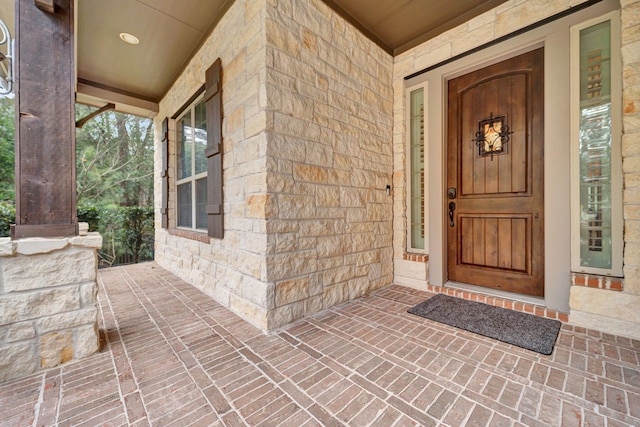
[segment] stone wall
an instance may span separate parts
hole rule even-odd
[[[86,357],[98,350],[97,309],[96,303],[97,287],[97,259],[96,250],[102,246],[102,237],[95,232],[71,238],[50,239],[34,238],[12,241],[8,238],[0,238],[0,381],[25,376],[40,369],[53,367],[70,360]]]
[[[275,283],[275,309],[271,314],[270,325],[277,326],[365,294],[392,282],[392,197],[385,188],[392,185],[392,58],[319,0],[280,0],[268,3],[266,24],[267,50],[267,97],[268,163],[266,212],[268,240],[267,279]]]
[[[266,282],[266,224],[261,204],[266,192],[266,105],[265,92],[266,46],[264,22],[265,0],[236,0],[161,102],[156,122],[155,198],[156,202],[156,261],[162,266],[210,295],[219,302],[261,328],[267,328],[267,313],[272,307],[273,284]],[[170,181],[169,208],[169,230],[161,228],[159,212],[161,193],[159,168],[161,164],[160,136],[161,122],[164,118],[173,116],[205,82],[205,71],[220,56],[222,63],[223,155],[225,234],[223,239],[211,239],[204,234],[175,230],[176,218],[175,168],[176,164],[175,123],[170,120],[169,173]]]
[[[216,239],[175,229],[175,181],[170,183],[169,231],[160,227],[159,205],[156,226],[156,262],[201,289],[227,307],[263,329],[273,329],[302,316],[358,296],[391,282],[391,198],[385,190],[391,183],[392,160],[391,139],[392,121],[391,58],[318,0],[236,1],[160,104],[156,128],[165,116],[172,116],[204,82],[205,69],[218,57],[222,58],[223,152],[225,238]],[[156,200],[160,200],[160,149],[156,153]],[[170,180],[175,177],[175,137],[170,144]],[[155,141],[159,149],[159,133]]]

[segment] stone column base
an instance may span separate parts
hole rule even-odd
[[[99,341],[97,318],[97,251],[102,245],[102,237],[96,232],[69,238],[31,238],[13,241],[8,238],[0,238],[0,381],[23,377],[41,369],[50,368],[71,360],[88,356],[98,351]]]

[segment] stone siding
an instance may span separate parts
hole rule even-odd
[[[161,102],[156,120],[156,183],[155,188],[156,212],[156,261],[162,266],[210,295],[219,302],[261,328],[267,328],[267,312],[274,306],[267,296],[273,294],[273,284],[266,282],[266,221],[260,210],[259,201],[266,192],[266,114],[265,110],[266,44],[264,22],[265,0],[236,0]],[[222,62],[223,154],[225,234],[223,239],[209,239],[206,234],[176,230],[176,197],[175,188],[176,166],[175,122],[170,120],[169,173],[170,184],[169,203],[169,230],[161,228],[159,211],[161,198],[160,175],[161,160],[160,139],[161,121],[166,117],[172,117],[205,82],[205,71],[219,56]]]
[[[280,0],[269,4],[266,22],[268,131],[267,157],[268,221],[267,279],[275,284],[275,309],[271,315],[271,324],[277,326],[357,297],[392,282],[392,196],[387,194],[386,186],[392,184],[392,58],[319,0]]]
[[[97,286],[97,259],[96,250],[102,246],[102,237],[95,232],[85,236],[55,239],[34,238],[12,241],[8,237],[0,240],[0,381],[25,376],[40,369],[53,367],[70,360],[86,357],[98,350],[97,310],[96,306]]]
[[[392,281],[391,197],[386,194],[386,186],[391,184],[392,162],[391,136],[392,122],[391,57],[351,27],[320,1],[236,1],[163,99],[156,123],[157,130],[164,116],[172,116],[204,82],[205,69],[218,57],[222,59],[223,151],[225,238],[213,239],[175,229],[175,150],[174,123],[170,123],[170,168],[169,231],[160,227],[159,204],[156,217],[156,262],[209,294],[217,301],[263,329],[273,329],[298,318],[358,296]],[[160,132],[156,136],[156,200],[160,202]]]

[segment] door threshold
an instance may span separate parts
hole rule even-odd
[[[511,300],[526,303],[543,306],[547,306],[544,297],[540,297],[532,296],[488,288],[464,283],[448,281],[442,287],[472,292]]]

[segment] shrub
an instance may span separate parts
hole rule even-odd
[[[10,226],[15,223],[15,206],[10,202],[4,201],[0,201],[0,237],[6,237],[10,235]]]

